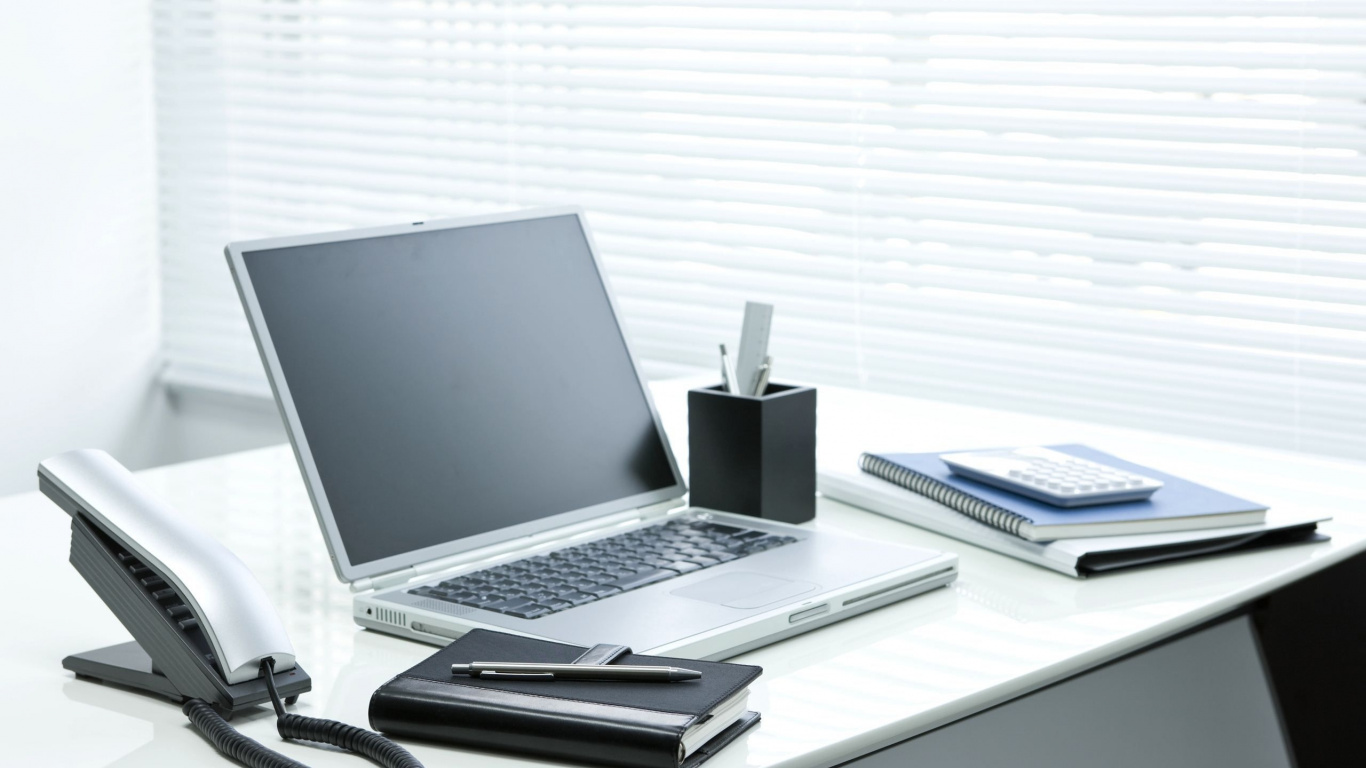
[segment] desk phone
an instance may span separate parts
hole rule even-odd
[[[252,768],[301,768],[305,766],[237,732],[225,721],[235,713],[269,701],[277,713],[277,729],[283,738],[325,743],[365,755],[388,768],[421,768],[421,764],[403,748],[376,733],[342,723],[289,713],[283,708],[312,687],[310,679],[297,662],[291,642],[261,586],[233,553],[147,492],[124,467],[102,450],[75,450],[44,460],[38,468],[40,490],[71,516],[70,561],[130,633],[135,641],[67,657],[62,665],[82,678],[101,680],[158,694],[179,703],[195,728],[222,753]]]

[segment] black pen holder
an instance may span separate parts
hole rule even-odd
[[[789,523],[801,523],[814,519],[816,500],[816,392],[814,388],[770,383],[762,396],[731,395],[720,385],[688,391],[690,490],[690,505]]]

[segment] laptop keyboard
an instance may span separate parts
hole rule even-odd
[[[794,537],[703,520],[685,519],[644,528],[459,576],[434,585],[415,588],[407,593],[529,619],[533,619],[597,600],[797,541]]]

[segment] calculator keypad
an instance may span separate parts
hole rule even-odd
[[[1061,506],[1076,506],[1143,499],[1162,487],[1161,481],[1042,447],[1029,447],[1003,450],[945,454],[940,457],[955,473],[1008,490]]]

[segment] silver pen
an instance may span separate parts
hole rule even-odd
[[[739,394],[738,388],[739,384],[736,378],[735,372],[727,352],[725,344],[719,344],[723,383],[726,392],[733,394]]]
[[[773,358],[770,356],[766,356],[764,362],[759,368],[755,389],[753,396],[758,397],[763,397],[769,381]]]
[[[695,670],[663,666],[547,664],[537,663],[488,662],[475,661],[468,664],[451,664],[452,675],[468,675],[475,678],[535,681],[571,680],[595,681],[674,682],[698,679],[703,675]]]

